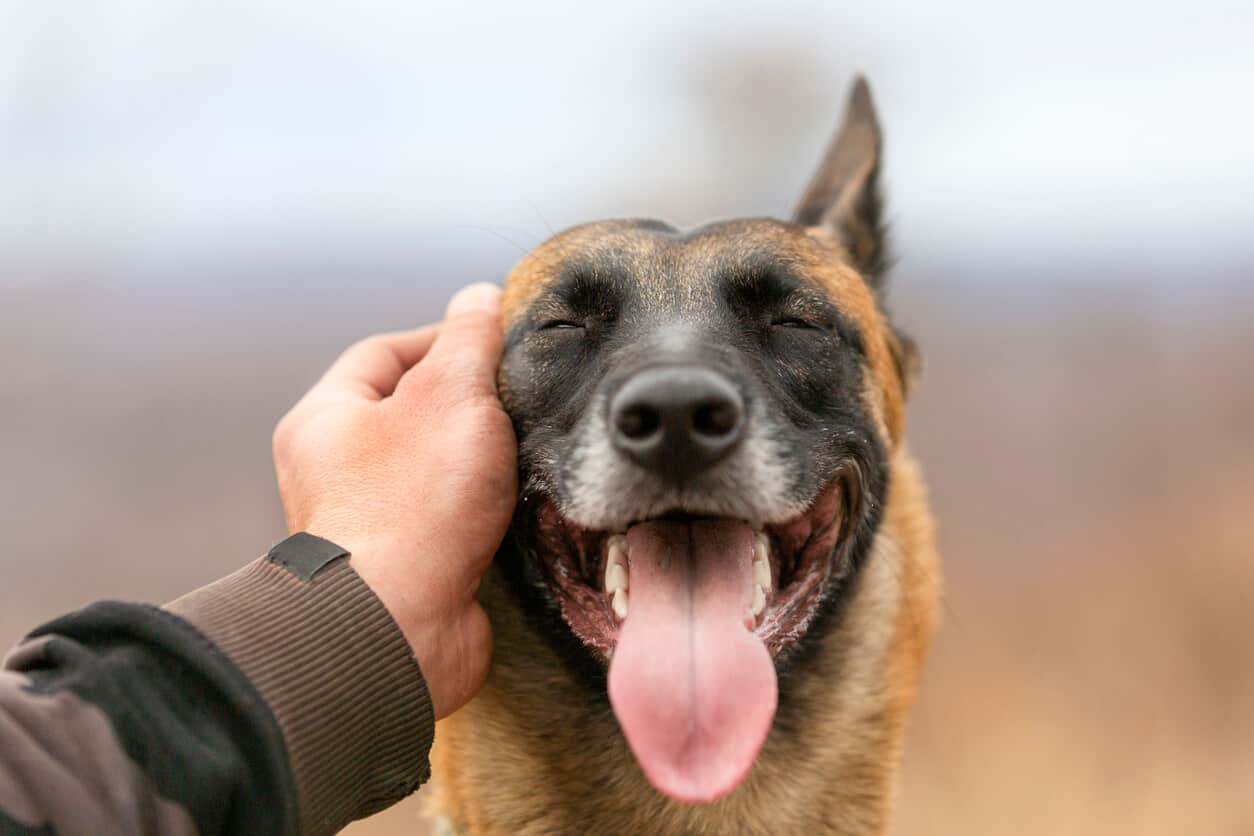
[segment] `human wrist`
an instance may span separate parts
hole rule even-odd
[[[427,777],[426,753],[433,735],[434,705],[414,654],[379,598],[347,562],[343,545],[300,532],[279,543],[267,556],[224,579],[181,598],[165,607],[200,630],[252,681],[275,715],[282,730],[299,791],[305,831],[328,832],[401,798]],[[325,731],[329,727],[355,730],[350,740],[328,748]]]

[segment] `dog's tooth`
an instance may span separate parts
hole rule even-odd
[[[612,603],[612,609],[619,620],[625,619],[628,611],[628,595],[625,589],[619,588],[614,591]]]
[[[612,594],[618,590],[624,590],[628,588],[628,574],[626,569],[622,563],[618,562],[608,562],[605,577],[605,590],[607,594]]]
[[[765,532],[757,532],[755,536],[754,551],[752,566],[752,575],[754,587],[753,596],[753,612],[755,616],[760,613],[765,604],[765,591],[771,587],[771,573],[769,561],[769,540]]]
[[[753,598],[751,611],[753,616],[756,617],[764,610],[766,602],[765,592],[761,586],[755,584],[753,594]]]
[[[626,538],[622,535],[613,535],[607,542],[607,547],[604,578],[604,587],[607,594],[613,594],[616,589],[625,589],[628,584],[628,579],[625,556],[626,546],[625,547]]]
[[[755,559],[753,563],[753,577],[754,583],[764,589],[770,588],[771,584],[771,573],[769,561],[765,559]]]

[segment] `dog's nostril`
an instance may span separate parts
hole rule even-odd
[[[719,437],[728,435],[736,429],[739,422],[739,409],[731,402],[727,400],[716,400],[699,404],[694,411],[692,421],[694,430],[700,435],[712,437]]]
[[[656,409],[648,405],[635,405],[622,410],[618,416],[617,422],[619,431],[628,439],[637,440],[645,439],[657,433],[661,425],[661,416]]]

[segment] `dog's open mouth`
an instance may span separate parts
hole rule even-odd
[[[772,723],[778,695],[773,657],[805,633],[835,572],[841,570],[838,547],[847,531],[844,483],[836,477],[801,516],[784,523],[757,528],[743,520],[677,513],[633,523],[618,531],[593,531],[566,521],[552,504],[537,512],[539,552],[552,593],[574,635],[609,661],[609,697],[629,744],[650,783],[674,799],[696,803],[712,801],[732,791],[747,775]]]

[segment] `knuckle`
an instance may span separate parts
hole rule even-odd
[[[455,377],[449,363],[436,361],[421,363],[417,370],[418,380],[428,395],[439,399],[452,387]]]
[[[438,373],[437,379],[440,384],[448,388],[461,399],[479,395],[490,389],[494,391],[494,367],[478,352],[468,348],[451,359],[446,356],[432,369]]]
[[[470,345],[477,346],[491,345],[502,339],[501,326],[498,318],[486,312],[480,311],[469,311],[459,315],[448,322],[448,329],[455,338]]]
[[[463,324],[468,336],[477,343],[483,345],[493,345],[503,339],[499,320],[495,316],[482,312],[467,314]]]

